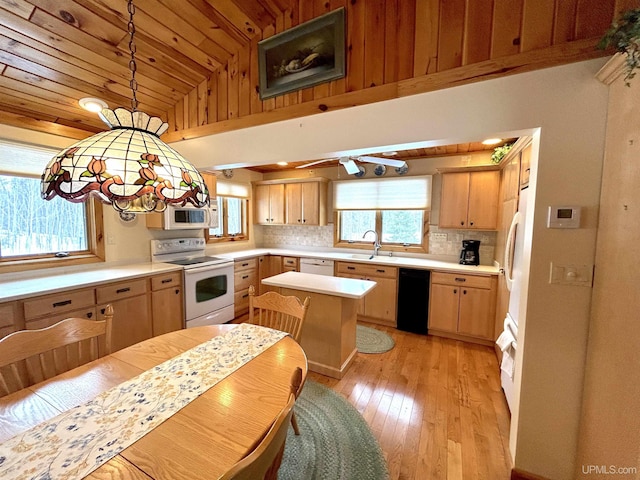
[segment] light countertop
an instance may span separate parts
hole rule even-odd
[[[499,269],[494,266],[485,265],[473,266],[426,258],[403,256],[390,256],[381,254],[370,259],[371,253],[359,251],[352,253],[336,252],[329,249],[312,251],[280,248],[259,248],[219,254],[211,253],[213,255],[234,260],[240,260],[265,255],[272,255],[293,256],[303,258],[314,258],[338,261],[344,261],[367,264],[374,264],[407,268],[434,270],[455,273],[486,275],[499,275]]]
[[[358,299],[363,297],[368,293],[376,286],[376,282],[372,281],[320,275],[290,271],[263,279],[262,283],[266,285],[334,296]]]
[[[95,286],[116,281],[126,280],[173,271],[181,271],[182,267],[166,263],[149,263],[144,263],[121,266],[115,266],[104,268],[94,268],[88,265],[85,270],[78,272],[49,275],[45,272],[40,277],[0,282],[0,302],[16,300],[36,295],[52,294],[74,288],[82,288]]]

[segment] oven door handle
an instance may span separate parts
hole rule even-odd
[[[193,273],[198,273],[206,271],[213,271],[224,268],[233,267],[233,263],[220,263],[222,264],[205,265],[205,266],[190,268],[184,270],[186,276],[187,275]]]

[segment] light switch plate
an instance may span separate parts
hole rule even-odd
[[[593,279],[593,265],[559,265],[552,262],[550,264],[550,273],[549,284],[555,284],[591,287],[592,287]]]
[[[446,233],[432,233],[432,239],[435,241],[447,241],[448,239],[448,234]]]

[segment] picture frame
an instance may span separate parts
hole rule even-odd
[[[259,89],[260,99],[264,100],[286,93],[328,82],[345,76],[345,9],[340,8],[259,42],[258,47]]]

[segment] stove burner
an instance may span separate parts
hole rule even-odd
[[[223,258],[207,256],[203,256],[199,257],[191,258],[187,259],[170,261],[166,262],[171,264],[178,265],[186,266],[207,263],[217,263],[228,262],[228,260]]]

